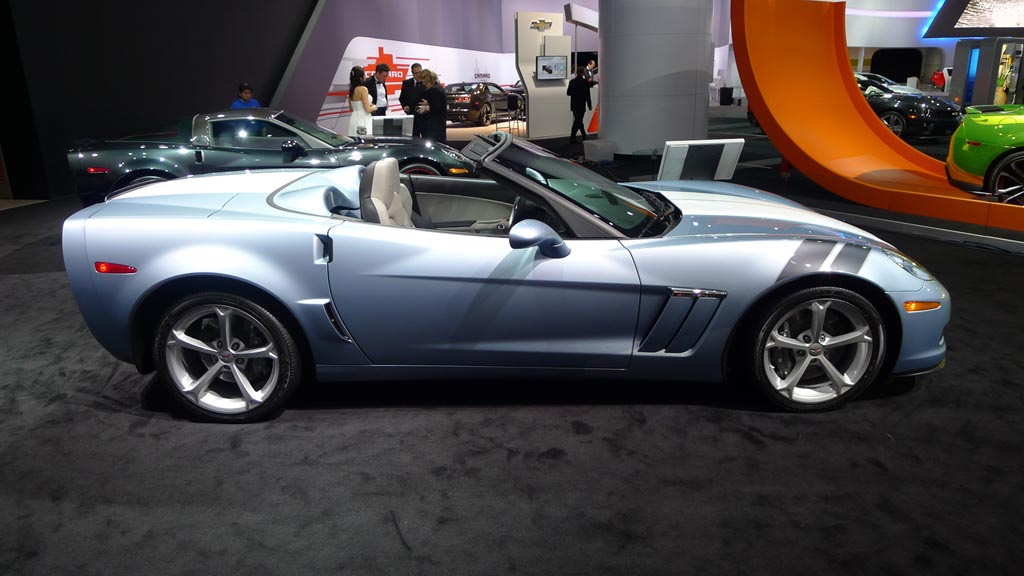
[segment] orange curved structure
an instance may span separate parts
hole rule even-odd
[[[914,149],[889,131],[869,106],[852,75],[845,36],[845,3],[808,0],[733,0],[731,4],[735,57],[750,109],[781,155],[823,188],[852,201],[883,209],[993,227],[1024,231],[1024,208],[982,201],[948,184],[943,163]]]

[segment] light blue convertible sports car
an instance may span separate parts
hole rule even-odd
[[[225,422],[253,421],[277,415],[303,379],[333,380],[517,377],[614,377],[709,382],[731,379],[755,387],[779,407],[799,411],[833,409],[889,374],[918,374],[942,366],[945,350],[943,331],[950,317],[949,293],[925,269],[873,235],[766,192],[724,183],[688,181],[620,185],[520,139],[499,132],[471,143],[462,151],[479,165],[479,179],[400,174],[395,159],[330,170],[296,169],[195,177],[140,186],[76,213],[64,223],[63,250],[71,286],[88,327],[106,350],[144,372],[153,371],[192,418]]]

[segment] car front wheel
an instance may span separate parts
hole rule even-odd
[[[905,131],[907,124],[907,122],[904,116],[897,112],[890,111],[882,114],[880,118],[885,125],[897,136],[902,136]]]
[[[439,176],[440,175],[440,171],[428,164],[416,162],[408,164],[401,167],[400,171],[404,174],[415,174]]]
[[[756,339],[747,359],[757,386],[770,402],[786,410],[806,412],[833,409],[862,393],[878,378],[886,352],[885,329],[879,313],[867,299],[849,290],[836,287],[821,287],[802,290],[780,301],[761,316],[757,322]]]
[[[985,189],[999,201],[1011,204],[1024,205],[1024,152],[1016,152],[1005,157],[993,167],[986,184]]]
[[[248,299],[225,293],[202,293],[183,298],[170,307],[160,321],[154,348],[154,354],[160,380],[179,406],[195,419],[218,422],[253,422],[276,416],[299,384],[301,372],[301,358],[294,339],[285,326],[267,309]]]

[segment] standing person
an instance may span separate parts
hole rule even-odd
[[[243,82],[238,87],[238,98],[230,104],[230,109],[260,108],[261,106],[260,102],[253,97],[253,89],[249,83]]]
[[[365,84],[365,73],[363,68],[359,66],[353,66],[350,72],[349,106],[352,112],[347,135],[353,137],[372,136],[372,119],[371,114],[377,108],[372,104],[369,92]]]
[[[377,107],[373,115],[376,116],[382,116],[386,115],[388,106],[388,100],[386,82],[391,67],[384,63],[378,63],[375,68],[375,72],[373,76],[366,81],[366,87],[370,95],[372,103]]]
[[[436,142],[446,143],[447,102],[446,96],[439,84],[438,76],[434,71],[427,69],[422,69],[421,76],[424,88],[420,95],[420,100],[416,108],[416,114],[422,117],[421,124],[423,138],[431,139]]]
[[[590,93],[590,84],[585,77],[586,72],[584,67],[577,67],[576,72],[576,77],[570,81],[566,93],[570,98],[570,106],[574,119],[570,135],[570,143],[577,143],[575,137],[577,130],[582,134],[582,140],[587,140],[587,135],[584,127],[583,120],[584,115],[587,109],[592,109]]]
[[[415,63],[410,67],[411,77],[403,81],[399,98],[403,111],[407,114],[414,115],[413,126],[413,137],[422,137],[421,116],[415,114],[415,108],[420,99],[420,96],[424,88],[420,77],[422,72],[422,67],[419,63]]]
[[[596,77],[598,73],[598,68],[594,59],[590,59],[586,65],[585,76],[591,86],[598,84]]]

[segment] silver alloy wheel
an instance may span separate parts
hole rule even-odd
[[[210,304],[196,307],[179,318],[170,329],[164,344],[167,369],[174,385],[183,396],[200,407],[218,414],[237,414],[252,411],[270,397],[279,381],[280,367],[276,344],[267,328],[252,315],[235,307],[221,304]]]
[[[1009,156],[998,164],[995,170],[992,180],[993,184],[991,191],[998,201],[1011,204],[1024,205],[1024,153],[1020,153]]]
[[[491,108],[489,104],[484,104],[481,108],[480,117],[480,121],[481,125],[490,125],[492,122],[492,115]]]
[[[906,121],[904,117],[897,112],[890,111],[881,115],[880,118],[883,122],[895,135],[900,136],[906,127]]]
[[[873,333],[870,321],[861,309],[844,300],[829,298],[818,298],[795,305],[782,315],[780,320],[772,326],[761,353],[762,368],[768,381],[777,393],[787,400],[800,404],[817,404],[833,400],[849,392],[869,373],[877,347],[884,346],[880,336]]]

